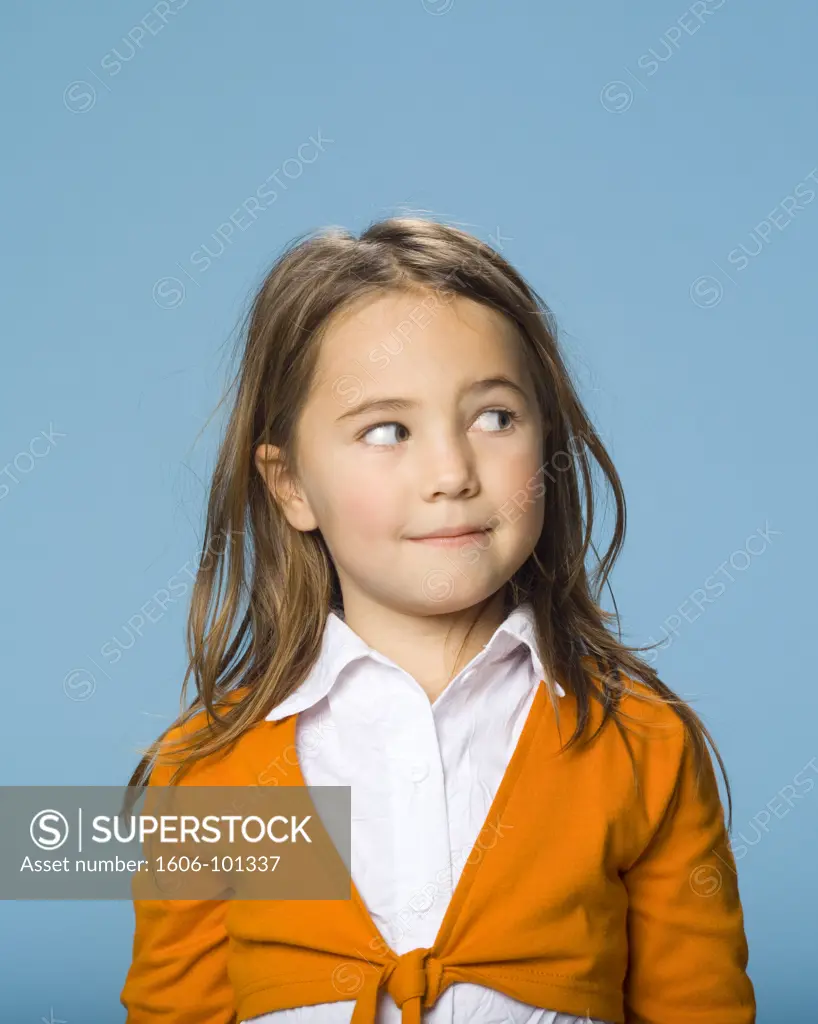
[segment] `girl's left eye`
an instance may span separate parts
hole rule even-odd
[[[380,438],[384,438],[384,432],[388,435],[389,430],[403,431],[407,436],[409,432],[405,425],[395,421],[376,424],[366,430],[360,438],[373,447],[394,447],[389,442],[377,439],[381,431]],[[509,409],[501,408],[486,410],[477,417],[475,424],[484,417],[492,415],[508,417],[511,422],[499,428],[500,431],[505,430],[520,418],[519,414]],[[489,428],[487,432],[499,432]],[[399,443],[407,437],[397,439]],[[366,441],[373,435],[375,439]]]
[[[495,409],[487,410],[481,414],[478,420],[484,416],[495,414],[493,415],[505,416],[510,419],[511,423],[515,422],[519,419],[519,415],[515,412],[509,409],[503,408],[499,408]],[[500,429],[506,429],[509,424],[505,427],[501,427]]]

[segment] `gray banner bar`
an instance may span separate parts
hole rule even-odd
[[[216,899],[350,899],[350,787],[257,786],[235,787],[183,786],[151,786],[145,789],[115,786],[0,786],[0,900]],[[122,813],[127,796],[138,797],[126,815]]]

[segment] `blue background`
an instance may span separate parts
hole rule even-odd
[[[815,636],[815,416],[818,202],[805,202],[816,166],[814,46],[818,9],[804,0],[776,10],[758,0],[712,0],[701,22],[681,4],[436,1],[176,4],[164,27],[147,3],[6,4],[2,40],[5,239],[2,276],[4,327],[0,414],[0,536],[5,710],[2,784],[124,784],[145,745],[176,713],[185,661],[183,634],[189,589],[133,641],[127,624],[159,590],[193,570],[222,413],[210,418],[230,369],[228,358],[238,317],[280,248],[297,234],[331,223],[359,230],[375,218],[414,211],[459,224],[502,250],[553,307],[579,387],[623,478],[629,505],[628,543],[612,579],[626,641],[669,640],[655,661],[662,678],[701,712],[726,760],[735,796],[734,843],[745,842],[739,873],[760,1022],[810,1018],[818,999],[815,855],[818,827],[817,773],[816,692],[810,644]],[[130,959],[133,911],[127,902],[2,903],[4,1018],[19,1021],[124,1021],[118,997]],[[286,188],[202,270],[202,246],[217,252],[216,229],[275,172]],[[318,134],[328,141],[313,163],[283,165]],[[724,592],[700,608],[690,596],[717,573]],[[790,807],[776,795],[799,776],[801,798]],[[801,209],[784,212],[800,183]]]

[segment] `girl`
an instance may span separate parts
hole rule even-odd
[[[216,465],[188,626],[190,666],[199,695],[145,753],[130,785],[350,785],[352,805],[352,900],[136,900],[133,958],[121,996],[131,1022],[263,1022],[267,1024],[415,1024],[615,1022],[619,1024],[751,1024],[756,1012],[737,880],[704,724],[636,652],[613,635],[598,599],[625,538],[625,501],[619,477],[572,385],[544,301],[498,253],[466,232],[432,221],[398,217],[372,225],[359,238],[335,228],[298,241],[272,267],[250,310],[232,412]],[[600,467],[616,499],[613,540],[593,572],[585,571],[594,518],[592,460]]]

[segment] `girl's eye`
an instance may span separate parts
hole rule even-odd
[[[370,446],[377,447],[395,447],[389,440],[391,430],[403,431],[405,436],[396,439],[399,444],[410,433],[404,425],[398,422],[384,422],[370,427],[361,435],[361,439]],[[506,429],[520,418],[518,413],[505,408],[496,409],[486,410],[477,417],[476,423],[487,416],[493,416],[507,417],[510,422],[500,426],[499,431]],[[498,432],[489,427],[487,432]]]
[[[372,446],[379,447],[392,447],[388,440],[389,432],[393,427],[408,433],[407,428],[402,424],[395,422],[389,422],[375,425],[364,432],[362,439]],[[366,438],[373,438],[367,442]]]
[[[502,408],[487,410],[481,414],[475,422],[477,422],[485,416],[493,416],[508,417],[510,422],[498,428],[501,430],[507,429],[510,425],[519,419],[519,415],[510,409]]]

